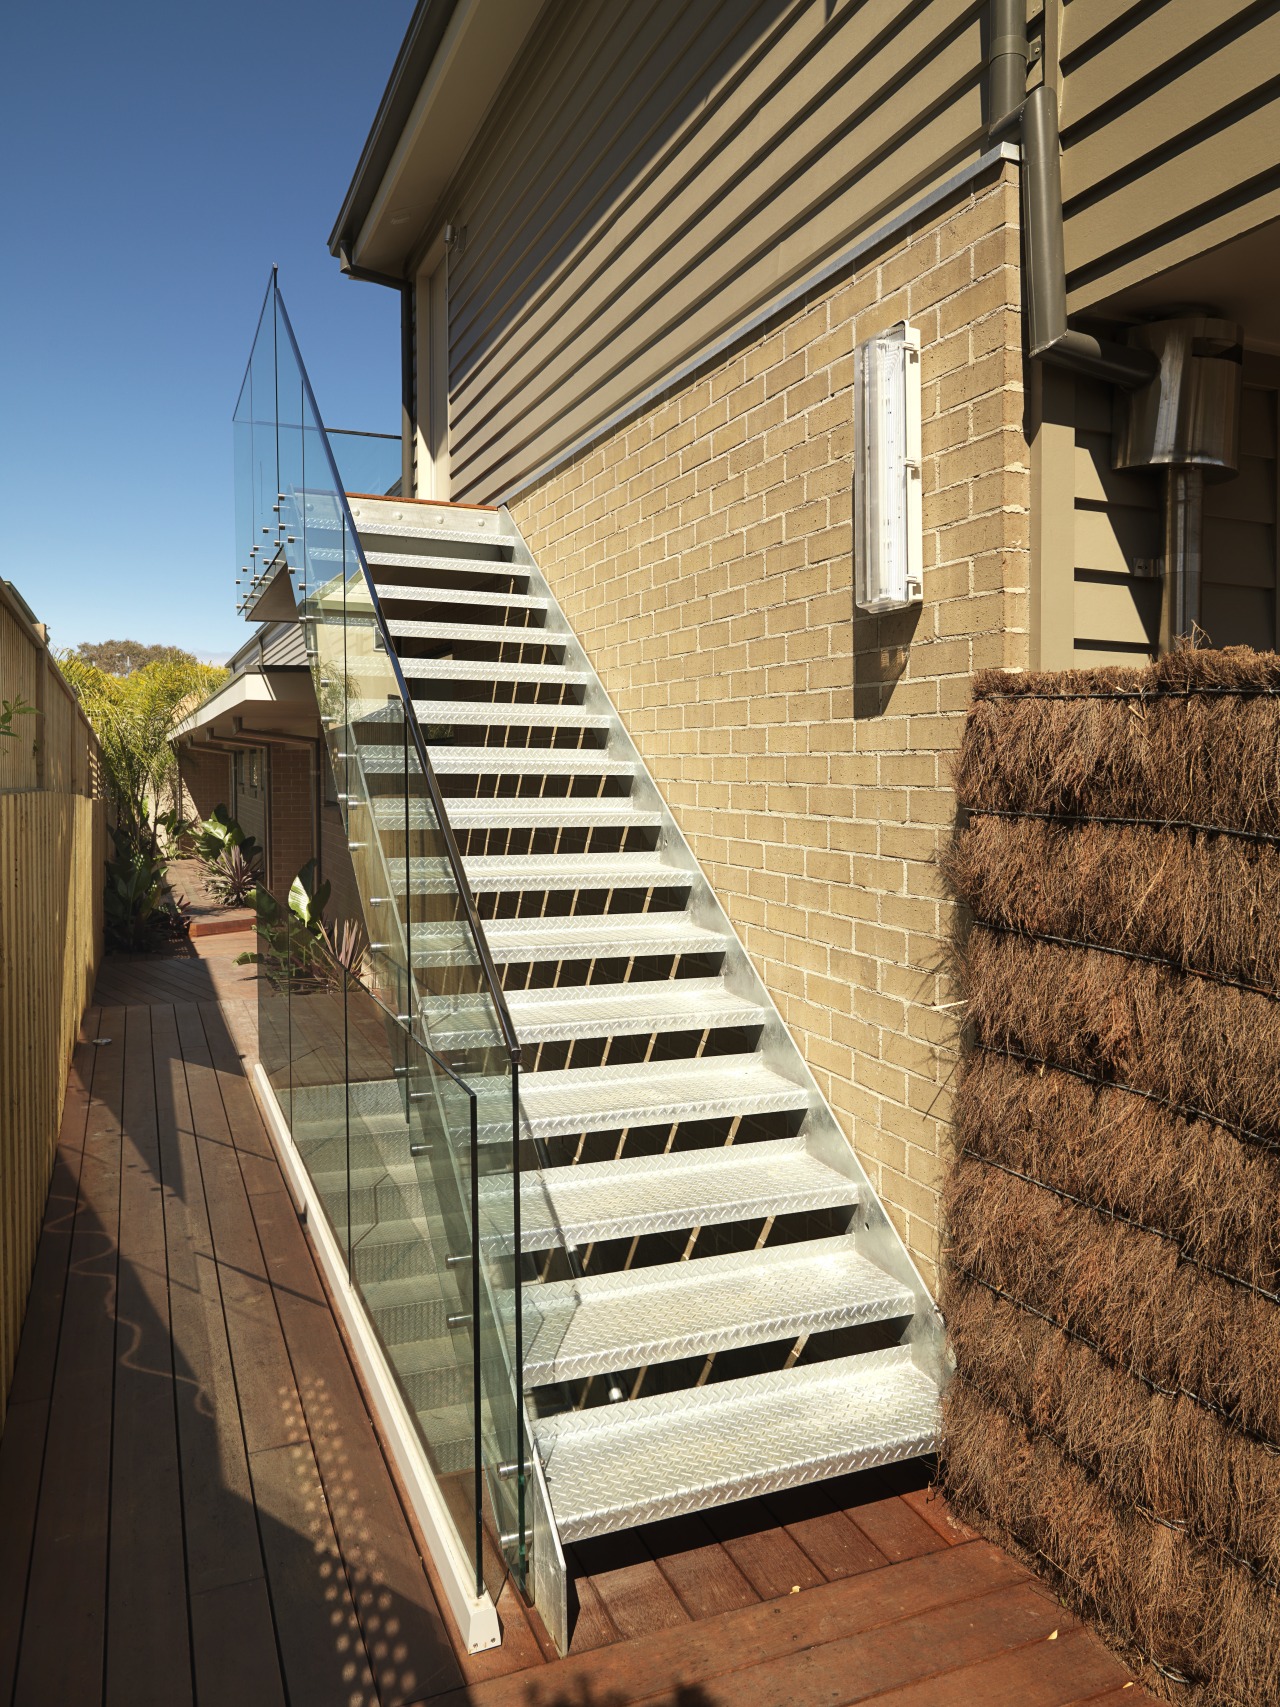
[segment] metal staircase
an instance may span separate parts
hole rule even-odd
[[[236,410],[238,561],[246,613],[300,619],[370,943],[361,978],[316,976],[310,938],[292,938],[259,990],[260,1073],[287,1131],[287,1161],[322,1218],[315,1241],[354,1340],[378,1331],[368,1371],[434,1548],[449,1601],[475,1648],[499,1641],[492,1563],[504,1561],[531,1593],[562,1651],[569,1637],[565,1544],[630,1525],[931,1450],[947,1361],[939,1317],[918,1273],[507,511],[350,495],[319,413],[273,273]]]
[[[551,1533],[535,1534],[535,1595],[557,1640],[567,1640],[562,1544],[643,1521],[932,1450],[943,1356],[938,1318],[927,1292],[521,537],[507,512],[353,497],[351,512],[524,1053],[521,1094],[524,1380],[531,1436],[545,1475]],[[470,951],[457,915],[431,916],[430,897],[450,888],[444,861],[406,858],[398,754],[366,733],[360,757],[429,1045],[467,1077],[495,1043],[491,1010],[449,979]],[[399,1202],[375,1204],[357,1250],[389,1291],[368,1300],[384,1339],[423,1327],[420,1369],[439,1372],[443,1323],[391,1273]],[[479,1142],[509,1130],[504,1086],[479,1076]],[[438,1414],[448,1382],[412,1384]]]

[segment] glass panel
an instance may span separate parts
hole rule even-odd
[[[402,468],[402,442],[399,435],[362,433],[339,429],[329,429],[329,439],[343,488],[348,493],[395,496],[400,494]]]
[[[344,456],[340,474],[273,277],[236,413],[237,543],[257,587],[286,563],[298,608],[363,914],[368,950],[345,965],[321,922],[276,897],[277,915],[260,933],[260,1029],[264,1065],[431,1462],[480,1585],[486,1557],[505,1560],[523,1583],[527,1566],[518,1233],[517,1052],[413,708],[414,659],[397,659],[343,490],[386,491],[399,474],[399,439],[339,434]],[[501,1548],[481,1546],[481,1526],[488,1526]]]

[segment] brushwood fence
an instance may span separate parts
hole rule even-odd
[[[956,774],[961,820],[948,860],[948,883],[963,907],[959,959],[967,1022],[945,1208],[943,1303],[958,1367],[945,1402],[943,1479],[959,1514],[1035,1562],[1059,1592],[1140,1663],[1153,1687],[1179,1701],[1254,1707],[1280,1698],[1280,658],[1244,651],[1178,653],[1147,669],[979,677]]]
[[[27,702],[35,711],[14,719],[12,738],[0,738],[0,1428],[3,1423],[34,1260],[49,1190],[70,1057],[100,961],[102,938],[101,893],[106,830],[98,745],[71,691],[49,655],[46,637],[5,583],[0,582],[0,699]]]

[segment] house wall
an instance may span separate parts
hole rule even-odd
[[[302,867],[317,854],[312,773],[314,762],[313,752],[306,747],[272,745],[269,772],[270,806],[269,815],[268,886],[279,900],[286,901],[291,883]]]
[[[951,919],[934,864],[954,817],[948,763],[962,731],[974,669],[1026,665],[1029,473],[1023,417],[1017,170],[1002,164],[936,215],[541,481],[512,511],[766,983],[918,1262],[933,1275],[939,1170],[955,1045],[946,945]],[[925,582],[922,608],[876,618],[853,612],[851,543],[852,347],[907,314],[923,333]]]
[[[217,805],[224,804],[230,812],[232,796],[231,759],[229,753],[193,746],[183,746],[178,749],[178,765],[183,793],[182,810],[203,820],[209,817]]]
[[[1157,566],[1163,553],[1160,474],[1157,470],[1119,471],[1111,469],[1115,406],[1111,391],[1099,382],[1047,369],[1037,380],[1032,405],[1035,437],[1037,598],[1033,603],[1033,663],[1043,668],[1146,663],[1157,647],[1162,583],[1157,577],[1134,573],[1139,565]],[[1247,645],[1259,650],[1274,650],[1280,633],[1277,517],[1280,512],[1280,358],[1245,350],[1237,475],[1206,484],[1201,626],[1213,646]]]
[[[461,234],[448,257],[449,379],[448,465],[454,499],[494,502],[710,344],[989,147],[984,131],[984,0],[931,0],[906,8],[890,0],[834,5],[828,0],[632,0],[566,0],[548,8],[438,210],[419,236],[419,265],[447,219]],[[420,455],[417,490],[427,496],[430,462]],[[418,345],[426,336],[419,288]]]
[[[1047,0],[1045,74],[1059,85],[1069,310],[1076,312],[1280,215],[1280,15],[1274,6],[1232,0]]]
[[[269,846],[269,828],[267,807],[270,785],[271,755],[266,748],[243,750],[234,755],[232,763],[232,798],[229,809],[246,836],[255,838],[259,846],[265,848]]]
[[[332,885],[328,913],[334,919],[364,923],[364,914],[338,798],[338,789],[327,747],[321,754],[321,776],[320,853],[321,877]]]

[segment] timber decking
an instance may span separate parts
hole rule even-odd
[[[232,964],[240,944],[211,938],[179,958],[115,959],[105,965],[73,1062],[57,1160],[0,1451],[0,1703],[198,1707],[377,1707],[428,1702],[434,1707],[615,1707],[638,1702],[694,1707],[874,1701],[884,1707],[1149,1702],[1121,1666],[1011,1558],[950,1524],[919,1466],[846,1479],[587,1542],[570,1551],[579,1605],[570,1657],[559,1662],[510,1587],[502,1596],[503,1648],[466,1657],[424,1571],[243,1070],[255,1044],[253,971]]]

